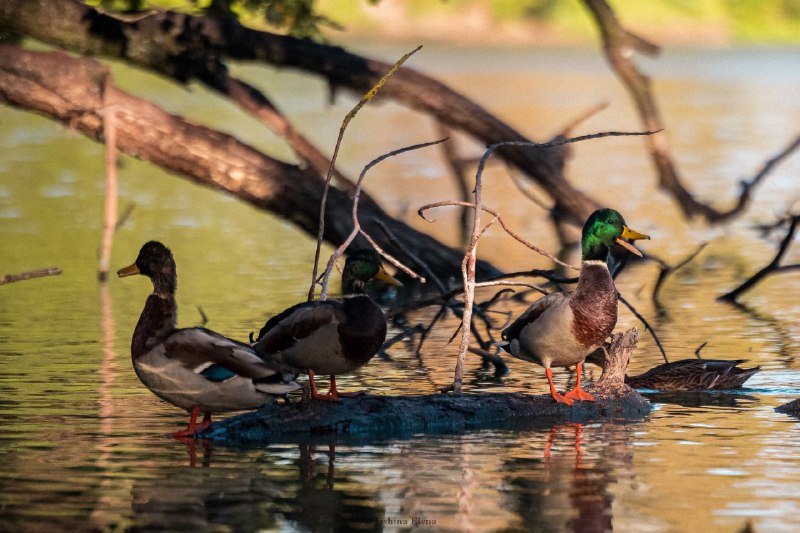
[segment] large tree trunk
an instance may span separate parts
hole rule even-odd
[[[4,44],[0,48],[0,101],[45,115],[61,122],[95,140],[102,140],[105,103],[112,102],[117,119],[117,146],[121,152],[152,163],[206,186],[226,191],[260,208],[265,209],[293,222],[311,234],[316,236],[323,181],[317,173],[273,159],[230,136],[167,113],[158,106],[123,92],[114,86],[107,68],[93,59],[71,57],[62,52],[35,52]],[[373,202],[360,204],[361,225],[390,251],[394,247],[377,227],[376,221],[381,220],[396,235],[399,241],[424,257],[431,268],[440,273],[457,275],[463,254],[392,218]],[[343,191],[333,188],[329,192],[325,239],[336,244],[342,243],[352,229],[352,199]],[[498,271],[484,262],[481,267],[484,275],[491,275]]]
[[[332,86],[350,89],[361,95],[373,86],[391,66],[386,63],[361,57],[339,48],[301,39],[248,29],[231,18],[198,17],[172,12],[154,12],[123,19],[98,11],[75,0],[3,0],[0,4],[0,24],[18,33],[83,54],[116,57],[182,81],[196,79],[223,93],[230,93],[230,79],[220,58],[225,57],[240,60],[259,60],[273,65],[298,69],[325,77]],[[450,127],[466,132],[483,144],[511,141],[530,141],[525,136],[472,101],[439,82],[408,67],[396,72],[380,93],[379,97],[389,97],[434,117]],[[500,149],[497,153],[539,184],[554,199],[554,217],[580,225],[598,204],[573,187],[563,176],[563,151],[556,149],[509,148]]]

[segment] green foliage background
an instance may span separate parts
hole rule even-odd
[[[682,24],[689,23],[695,32],[698,42],[708,42],[703,33],[724,34],[730,43],[800,44],[800,0],[626,0],[611,2],[620,18],[636,31],[653,31],[657,34],[680,30]],[[265,26],[273,30],[282,31],[301,37],[321,38],[325,30],[340,29],[361,32],[376,28],[364,10],[365,6],[379,4],[381,0],[88,0],[89,4],[125,11],[138,11],[154,7],[199,12],[209,11],[237,16],[245,23]],[[528,23],[547,28],[571,41],[595,39],[595,31],[581,3],[576,0],[406,0],[400,3],[404,16],[421,21],[434,17],[445,18],[476,9],[487,10],[489,17],[499,25],[513,22]]]

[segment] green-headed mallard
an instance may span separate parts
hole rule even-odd
[[[748,360],[685,359],[659,365],[637,376],[625,376],[625,383],[634,388],[667,391],[688,391],[733,389],[740,388],[751,377],[760,370],[760,366],[749,368],[738,368]]]
[[[177,281],[176,266],[171,251],[160,242],[150,241],[142,247],[135,263],[118,271],[120,277],[140,274],[151,278],[154,292],[148,297],[133,334],[131,347],[132,363],[137,375],[145,386],[162,399],[192,413],[187,429],[172,434],[177,437],[190,435],[211,425],[211,413],[258,408],[267,403],[276,395],[281,395],[300,388],[291,375],[282,373],[278,366],[259,357],[249,345],[225,337],[207,329],[199,327],[176,329],[177,311],[175,296]],[[201,411],[205,413],[203,422],[196,425],[196,418]]]
[[[617,211],[610,209],[600,209],[591,214],[584,225],[582,232],[582,265],[576,290],[571,293],[558,292],[547,295],[535,302],[503,332],[503,338],[510,343],[509,350],[514,357],[539,364],[545,367],[551,394],[556,401],[571,405],[574,400],[594,401],[593,397],[581,389],[582,364],[586,356],[600,346],[612,332],[617,320],[617,292],[607,265],[607,258],[611,247],[616,243],[632,253],[641,256],[640,252],[624,239],[650,239],[646,236],[627,227],[623,218]],[[577,364],[577,376],[575,388],[565,395],[558,393],[553,384],[551,366],[568,367]]]
[[[365,283],[374,278],[389,284],[399,286],[399,282],[387,273],[377,252],[371,249],[362,249],[349,254],[342,275],[342,299],[304,302],[291,307],[269,319],[259,333],[253,346],[257,353],[266,359],[308,372],[312,396],[318,399],[335,400],[339,398],[335,379],[336,375],[353,371],[367,363],[378,351],[385,341],[387,329],[385,316],[380,308],[364,291]],[[314,383],[314,373],[331,375],[331,385],[328,394],[319,394]]]

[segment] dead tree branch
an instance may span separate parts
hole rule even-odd
[[[689,255],[675,265],[670,265],[665,262],[648,254],[648,258],[658,263],[660,268],[658,276],[652,294],[652,300],[654,304],[662,313],[664,309],[659,297],[661,288],[668,277],[683,267],[690,262],[706,247],[708,243],[702,243]]]
[[[120,152],[151,163],[205,186],[225,191],[259,208],[270,211],[315,236],[318,229],[320,203],[324,182],[315,171],[282,162],[265,155],[233,137],[169,114],[156,105],[131,95],[114,86],[104,87],[108,69],[92,59],[72,57],[62,52],[44,52],[26,51],[14,46],[2,45],[0,49],[0,102],[36,112],[60,122],[92,139],[100,141],[103,135],[103,91],[112,91],[116,109],[117,148]],[[371,235],[379,235],[375,221],[382,220],[404,244],[423,254],[431,267],[441,273],[452,273],[462,254],[386,214],[377,204],[362,201],[359,212],[364,228]],[[328,197],[329,208],[326,214],[325,239],[338,246],[353,229],[347,213],[351,212],[352,200],[346,192],[333,188]],[[484,261],[476,265],[482,276],[496,275],[499,271]]]
[[[717,298],[718,301],[722,301],[730,303],[738,303],[738,298],[768,276],[774,274],[791,271],[800,270],[800,264],[781,265],[780,262],[789,248],[793,240],[797,225],[800,220],[800,215],[793,215],[789,220],[789,226],[787,232],[782,241],[777,252],[772,261],[736,288]]]
[[[196,79],[217,91],[237,91],[225,86],[229,79],[218,66],[219,58],[262,62],[280,67],[297,69],[323,77],[334,88],[345,88],[363,95],[392,65],[359,56],[337,47],[251,29],[243,26],[230,17],[200,17],[175,12],[154,10],[129,21],[93,8],[75,0],[4,0],[0,5],[0,24],[17,33],[30,36],[54,46],[63,47],[84,55],[114,57],[163,74],[180,82]],[[381,94],[433,117],[473,137],[483,146],[510,140],[529,142],[526,137],[476,103],[437,81],[411,69],[401,69]],[[552,199],[560,218],[578,225],[598,206],[596,202],[575,188],[565,179],[558,151],[502,150],[501,156],[537,182]],[[217,62],[209,66],[205,60]]]
[[[335,263],[344,253],[347,248],[360,233],[367,240],[379,254],[413,278],[417,278],[424,284],[425,279],[405,265],[384,251],[362,228],[358,216],[358,207],[361,188],[366,174],[372,167],[390,157],[443,142],[444,139],[430,142],[418,144],[392,151],[375,159],[365,166],[357,181],[352,210],[353,229],[343,242],[330,257],[323,276],[322,289],[320,298],[324,301],[327,297],[328,283]],[[320,239],[317,246],[322,245]]]
[[[660,51],[658,46],[624,29],[606,0],[582,0],[594,18],[600,31],[606,57],[612,68],[632,97],[644,129],[653,131],[665,128],[658,105],[652,93],[650,78],[639,71],[633,60],[633,52],[638,52],[648,56],[656,56]],[[741,213],[751,200],[751,192],[775,165],[800,145],[800,136],[796,139],[780,154],[767,162],[763,169],[750,182],[741,182],[741,189],[736,205],[725,212],[697,200],[685,186],[671,156],[667,135],[646,137],[645,141],[658,174],[660,188],[670,193],[677,202],[686,217],[691,218],[701,216],[711,223],[723,222]]]
[[[346,129],[350,122],[364,105],[375,97],[378,92],[384,85],[390,76],[396,72],[408,58],[419,50],[420,46],[410,52],[405,54],[363,95],[359,101],[348,113],[343,119],[325,180],[320,206],[319,225],[311,283],[308,296],[309,301],[313,300],[315,290],[320,252],[325,230],[325,219],[327,198],[335,163]],[[348,246],[360,231],[360,226],[358,231],[354,231],[344,240]],[[353,211],[354,225],[358,226],[358,220],[356,214],[358,202],[354,201]],[[378,159],[365,168],[359,180],[360,185],[367,169],[371,165],[383,159]],[[335,258],[333,256],[326,271],[326,281]],[[360,194],[360,187],[357,186],[357,193]],[[326,282],[323,288],[327,288]],[[342,252],[338,252],[340,257]]]
[[[48,268],[32,271],[16,274],[9,274],[0,276],[0,285],[4,285],[6,284],[44,277],[59,275],[62,273],[62,269],[58,267],[50,267]]]

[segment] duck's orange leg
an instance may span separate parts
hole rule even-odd
[[[318,400],[329,401],[339,401],[339,394],[336,389],[335,376],[331,376],[331,386],[329,392],[326,394],[320,394],[316,386],[314,379],[315,374],[312,369],[308,369],[311,397]]]
[[[595,401],[595,398],[590,394],[581,389],[582,363],[578,363],[576,370],[576,384],[574,388],[565,395],[568,398],[580,401]]]
[[[188,426],[185,430],[178,431],[170,434],[171,437],[179,438],[182,437],[193,437],[196,432],[204,430],[211,425],[212,421],[210,412],[206,411],[204,415],[203,421],[199,424],[196,423],[196,419],[201,410],[201,407],[195,405],[192,409]]]
[[[331,387],[330,385],[329,395],[332,395],[337,398],[346,397],[355,397],[364,394],[363,392],[344,392],[338,391],[336,384],[336,379],[335,375],[331,375],[330,378]]]
[[[546,374],[548,381],[551,394],[553,398],[556,402],[563,403],[569,405],[573,405],[573,400],[557,392],[554,385],[553,381],[552,372],[550,368],[546,368]]]

